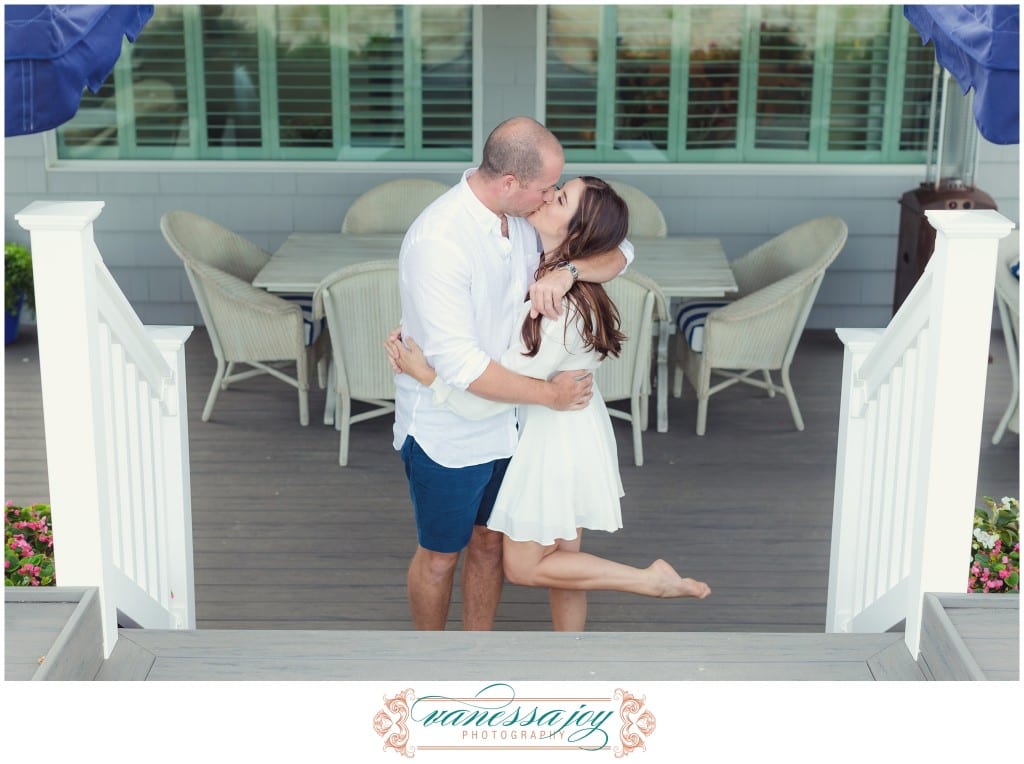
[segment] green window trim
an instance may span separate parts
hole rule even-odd
[[[586,163],[747,163],[920,164],[926,161],[932,54],[902,15],[902,6],[548,6],[540,10],[546,42],[544,88],[545,121],[564,143],[567,161]]]
[[[472,158],[474,103],[473,6],[363,6],[160,6],[135,44],[126,43],[113,73],[97,95],[86,90],[78,115],[56,131],[57,160],[341,161],[466,162]]]

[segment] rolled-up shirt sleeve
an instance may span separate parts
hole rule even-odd
[[[471,266],[458,249],[436,239],[421,238],[406,249],[402,280],[403,297],[409,302],[416,320],[405,325],[403,330],[419,344],[430,364],[444,381],[455,389],[464,390],[484,372],[492,358],[480,347],[480,340],[474,329],[476,323],[471,296]]]
[[[626,264],[620,273],[625,273],[626,271],[633,262],[635,255],[635,251],[633,245],[628,239],[625,239],[620,243],[619,248],[626,260]]]

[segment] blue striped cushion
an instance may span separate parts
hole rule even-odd
[[[1011,273],[1013,277],[1019,280],[1019,260],[1011,264],[1010,269]]]
[[[308,295],[296,294],[292,295],[286,294],[281,294],[280,297],[291,302],[297,303],[302,311],[305,333],[304,341],[307,346],[311,345],[319,336],[325,325],[325,318],[314,322],[313,313],[312,295]]]
[[[705,300],[687,303],[682,306],[677,316],[676,322],[679,333],[683,336],[690,347],[695,352],[703,352],[703,337],[704,327],[707,315],[713,310],[729,304],[724,300]]]

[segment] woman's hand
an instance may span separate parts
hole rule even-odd
[[[427,361],[422,351],[410,336],[399,339],[389,337],[385,344],[389,359],[393,367],[417,380],[421,385],[430,386],[436,377],[436,373]]]
[[[561,314],[562,304],[562,298],[566,295],[573,285],[574,281],[571,273],[565,269],[556,269],[546,273],[529,287],[529,295],[531,302],[530,318],[536,318],[539,314],[556,321]]]

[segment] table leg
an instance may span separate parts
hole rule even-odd
[[[668,426],[667,400],[668,396],[668,349],[670,330],[670,323],[666,321],[659,321],[659,331],[657,353],[657,370],[656,389],[657,411],[657,431],[661,433],[667,432]]]

